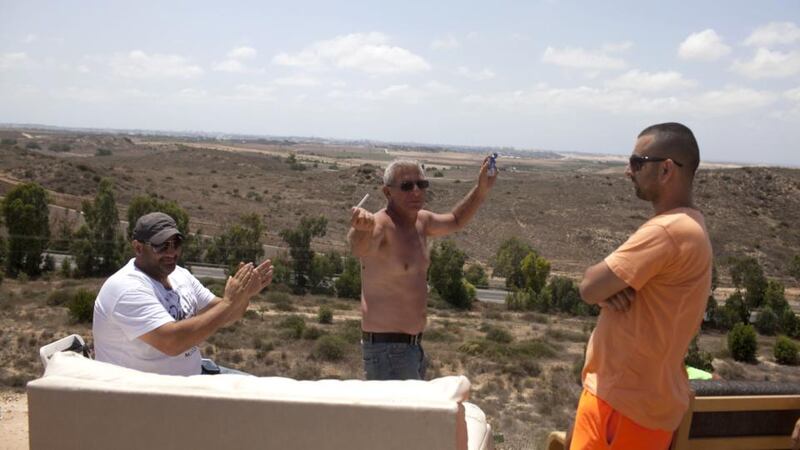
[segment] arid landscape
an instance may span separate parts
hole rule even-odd
[[[93,198],[101,178],[112,179],[120,220],[127,220],[127,206],[134,197],[147,193],[180,204],[190,215],[190,231],[213,236],[244,213],[257,213],[267,227],[262,242],[273,247],[286,247],[278,232],[295,226],[301,217],[324,215],[328,221],[327,234],[312,243],[315,250],[344,252],[350,207],[369,192],[366,209],[382,208],[382,168],[395,157],[417,158],[425,164],[431,184],[427,207],[435,211],[449,210],[472,186],[485,153],[475,149],[414,147],[364,142],[351,143],[296,139],[225,139],[32,129],[0,129],[0,196],[19,183],[35,181],[49,191],[51,223],[67,220],[77,225],[81,201]],[[568,427],[580,392],[579,375],[585,344],[594,325],[594,318],[507,310],[503,305],[476,302],[469,312],[458,311],[433,298],[424,340],[429,361],[428,378],[463,373],[472,381],[472,399],[487,414],[498,450],[540,449],[548,432]],[[500,177],[490,197],[471,224],[453,238],[472,262],[491,268],[491,259],[502,240],[515,236],[527,242],[552,264],[552,273],[579,280],[584,269],[610,252],[652,214],[649,205],[637,199],[624,173],[624,158],[596,156],[568,157],[550,152],[503,154],[498,160]],[[297,296],[277,285],[258,295],[242,321],[215,334],[203,347],[203,352],[223,364],[258,375],[308,379],[361,377],[358,301],[313,295]],[[715,294],[721,303],[733,289],[726,263],[730,257],[751,256],[758,260],[768,278],[779,280],[786,286],[786,297],[795,312],[800,312],[800,281],[790,276],[789,263],[800,251],[800,169],[703,164],[695,181],[695,204],[706,215],[721,285]],[[5,278],[0,285],[0,436],[0,449],[26,447],[24,384],[42,373],[37,348],[66,334],[79,333],[91,342],[91,324],[73,322],[63,300],[79,289],[98,290],[104,279],[67,279],[55,272],[31,280]],[[776,364],[772,351],[775,337],[758,335],[758,363],[750,364],[732,361],[722,333],[702,332],[698,346],[714,356],[714,371],[723,378],[800,382],[798,368]],[[320,309],[333,311],[332,323],[320,323]],[[223,288],[219,280],[202,280],[214,291]],[[327,345],[333,340],[345,343],[341,354]],[[502,286],[502,280],[493,279],[492,286]]]

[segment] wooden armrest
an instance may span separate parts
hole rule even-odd
[[[546,448],[549,450],[566,450],[565,446],[566,436],[566,431],[555,431],[550,433],[548,439]]]

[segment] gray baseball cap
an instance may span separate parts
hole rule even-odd
[[[183,238],[183,236],[177,228],[176,223],[173,218],[166,214],[161,212],[153,212],[140,217],[137,221],[134,228],[132,238],[140,242],[158,245],[163,243],[173,236],[177,235]]]

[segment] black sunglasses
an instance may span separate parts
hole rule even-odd
[[[154,252],[160,254],[165,252],[170,249],[179,250],[182,245],[182,239],[178,237],[174,238],[176,239],[171,239],[166,241],[161,244],[156,245],[149,242],[146,243],[152,248]]]
[[[682,167],[683,165],[677,161],[671,158],[656,157],[636,155],[635,154],[630,156],[629,161],[629,165],[632,171],[637,171],[641,169],[645,163],[652,162],[662,162],[668,160],[672,160],[678,167]]]
[[[405,181],[399,184],[400,191],[408,192],[412,191],[415,185],[421,190],[427,189],[430,185],[430,181],[422,179],[424,180],[409,181]]]

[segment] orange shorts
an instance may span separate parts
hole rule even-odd
[[[572,435],[570,450],[666,450],[670,445],[673,433],[663,430],[653,430],[641,426],[615,410],[606,402],[584,389],[579,402]]]

